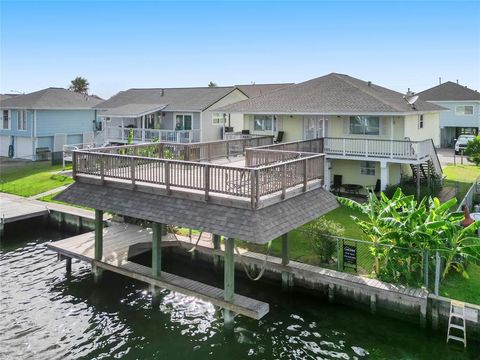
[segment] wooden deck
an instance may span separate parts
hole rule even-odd
[[[269,312],[269,304],[236,294],[232,302],[223,301],[223,290],[203,283],[165,272],[162,272],[160,277],[156,278],[151,275],[152,270],[148,267],[128,261],[129,248],[133,245],[141,243],[151,243],[152,239],[151,230],[147,230],[135,225],[123,224],[115,224],[110,227],[104,228],[103,247],[103,257],[101,261],[94,260],[94,231],[48,244],[48,248],[64,256],[81,260],[101,268],[169,290],[196,297],[250,318],[259,319]],[[162,238],[162,247],[180,245],[174,235],[168,234]],[[182,237],[187,244],[188,238]],[[204,239],[201,243],[208,243]]]
[[[55,211],[63,213],[93,220],[95,217],[94,211],[62,204],[44,202],[30,198],[23,197],[4,193],[0,193],[0,218],[4,224],[37,217],[47,215],[52,211]],[[103,220],[107,220],[111,216],[105,215]]]

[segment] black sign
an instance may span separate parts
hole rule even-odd
[[[357,266],[357,250],[356,246],[348,245],[343,245],[343,266],[344,270],[347,267],[354,268],[356,272]]]

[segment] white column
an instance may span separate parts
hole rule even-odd
[[[381,187],[381,191],[384,191],[387,186],[389,183],[389,163],[385,161],[381,161],[380,164],[380,175]]]
[[[143,143],[145,140],[145,115],[141,117],[141,139]]]
[[[326,190],[330,190],[331,180],[331,160],[325,159],[324,164],[324,186]]]

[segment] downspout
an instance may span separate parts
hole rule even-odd
[[[33,151],[32,156],[33,161],[36,161],[36,156],[37,138],[37,127],[36,110],[33,110],[32,129],[32,135],[33,139],[32,144]]]

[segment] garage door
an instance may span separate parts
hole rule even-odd
[[[15,158],[18,158],[32,160],[32,142],[31,138],[23,137],[15,137]]]
[[[10,143],[10,136],[7,136],[4,135],[0,136],[0,156],[8,156],[8,150]]]

